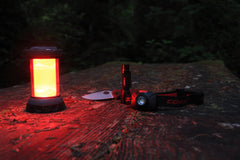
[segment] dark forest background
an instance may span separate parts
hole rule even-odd
[[[92,67],[110,61],[131,61],[145,63],[195,62],[193,61],[221,59],[232,72],[239,76],[240,60],[240,0],[100,0],[10,0],[1,0],[0,11],[0,88],[29,81],[29,62],[23,50],[35,45],[54,45],[64,50],[65,53],[61,60],[61,73]]]

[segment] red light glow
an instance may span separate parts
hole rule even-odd
[[[56,58],[51,58],[47,59],[31,59],[30,62],[31,73],[32,97],[52,97],[59,96],[59,78],[58,59]]]

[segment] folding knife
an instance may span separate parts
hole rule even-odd
[[[89,94],[82,96],[82,98],[90,100],[104,100],[115,99],[119,99],[120,97],[121,90],[115,90],[111,91],[109,90],[106,90],[102,91]]]
[[[118,90],[106,90],[93,93],[84,95],[83,97],[82,95],[82,98],[90,100],[105,100],[116,99],[120,99],[121,97],[121,89],[116,89]],[[140,92],[145,92],[145,90],[130,89],[131,94],[137,93]]]

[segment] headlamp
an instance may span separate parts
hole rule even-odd
[[[142,109],[150,110],[154,110],[157,109],[157,94],[150,92],[147,92],[143,93],[139,93],[136,98],[135,102],[137,106],[142,107]]]
[[[142,106],[146,105],[147,101],[147,97],[145,95],[141,94],[142,95],[138,95],[136,99],[136,103],[138,106]]]

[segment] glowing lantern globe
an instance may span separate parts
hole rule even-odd
[[[31,97],[28,101],[26,111],[29,112],[45,113],[52,112],[60,111],[65,109],[66,107],[64,102],[61,96],[60,97],[59,82],[59,58],[62,52],[62,50],[58,49],[55,47],[31,47],[30,49],[26,50],[27,54],[30,58],[30,66],[31,88]]]

